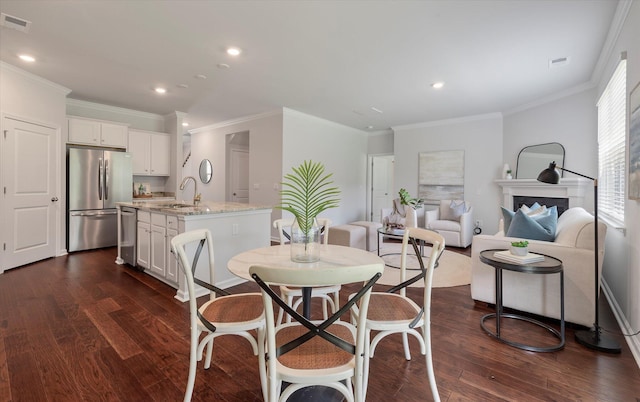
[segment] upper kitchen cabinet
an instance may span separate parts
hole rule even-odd
[[[68,117],[68,143],[109,147],[120,148],[126,148],[128,141],[128,126],[124,124],[74,117]]]
[[[170,175],[170,138],[169,134],[137,130],[129,130],[129,144],[128,151],[132,154],[133,164],[133,175],[167,176]]]

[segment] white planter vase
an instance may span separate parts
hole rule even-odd
[[[416,227],[418,226],[417,221],[417,210],[413,209],[411,206],[405,205],[405,227]]]

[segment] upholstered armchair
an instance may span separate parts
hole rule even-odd
[[[436,232],[444,237],[446,246],[450,246],[467,248],[472,242],[474,226],[473,217],[473,208],[469,203],[462,200],[441,200],[439,207],[433,210],[429,210],[425,211],[425,228]]]

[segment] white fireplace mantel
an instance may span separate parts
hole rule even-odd
[[[549,184],[540,182],[534,179],[495,180],[495,183],[502,187],[503,197],[503,206],[509,210],[513,210],[513,197],[518,196],[541,197],[568,198],[569,202],[569,208],[574,207],[585,207],[585,195],[589,189],[593,186],[593,181],[583,178],[561,178],[559,184]]]

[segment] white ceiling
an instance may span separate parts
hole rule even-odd
[[[71,89],[71,98],[159,114],[186,112],[193,128],[286,107],[360,129],[382,130],[395,126],[509,110],[596,81],[601,68],[599,61],[618,3],[612,0],[460,1],[146,1],[101,1],[1,0],[0,12],[33,22],[28,33],[4,28],[0,30],[0,59]],[[569,64],[549,69],[549,60],[569,56]],[[244,49],[237,59],[226,55],[225,48],[233,45]],[[27,65],[16,57],[20,53],[32,53],[38,61]],[[436,81],[446,81],[445,87],[437,92],[429,86]],[[163,97],[152,91],[159,84],[169,90]],[[217,68],[218,63],[229,64],[229,69]],[[194,77],[198,73],[208,77],[205,81]]]

